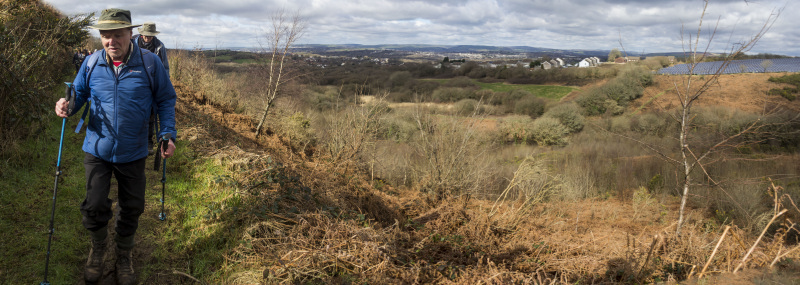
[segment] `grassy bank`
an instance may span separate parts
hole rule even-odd
[[[62,119],[53,114],[38,134],[18,143],[16,150],[10,157],[4,157],[0,171],[0,215],[4,218],[0,219],[0,247],[3,257],[0,261],[0,284],[31,284],[43,280],[54,186],[55,172],[61,131]],[[77,120],[68,120],[65,130],[64,144],[61,161],[61,179],[58,185],[53,238],[50,261],[49,280],[54,284],[64,284],[73,283],[79,271],[78,265],[85,261],[89,243],[88,236],[81,225],[81,215],[78,207],[84,196],[84,172],[82,164],[83,153],[80,149],[83,136],[73,133]],[[57,99],[55,95],[47,101],[55,103]]]
[[[241,230],[219,221],[228,220],[217,215],[222,207],[230,206],[233,202],[231,188],[220,187],[231,174],[212,159],[203,158],[193,151],[192,143],[180,137],[175,156],[167,160],[166,207],[167,221],[159,221],[158,216],[161,211],[162,172],[153,170],[153,157],[148,157],[146,171],[148,181],[145,212],[141,217],[136,239],[137,245],[134,256],[141,280],[148,284],[179,284],[190,279],[176,272],[198,275],[207,280],[222,280],[224,275],[225,252],[237,244]],[[0,284],[32,284],[43,280],[57,158],[62,119],[53,115],[39,134],[19,142],[17,150],[9,157],[4,157],[0,169],[0,239]],[[85,132],[73,133],[78,117],[67,118],[61,162],[62,175],[59,181],[48,280],[53,284],[73,284],[82,279],[82,271],[90,246],[88,232],[82,227],[79,206],[85,196],[85,185],[82,144]],[[113,258],[109,253],[106,262],[104,278],[113,278]],[[110,198],[116,203],[116,183],[112,181],[112,191]],[[58,96],[54,95],[46,101],[56,102]],[[113,218],[108,227],[113,236]],[[52,94],[64,94],[60,90]]]

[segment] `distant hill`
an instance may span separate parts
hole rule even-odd
[[[406,52],[414,52],[451,53],[482,53],[505,54],[514,54],[525,53],[534,56],[538,56],[547,55],[553,57],[573,57],[577,58],[594,56],[603,57],[607,56],[610,50],[579,50],[555,49],[525,46],[509,46],[463,45],[437,45],[415,44],[393,44],[371,45],[349,44],[304,44],[295,46],[296,50],[322,53],[361,50],[390,50]],[[638,54],[631,54],[635,56]]]
[[[595,56],[605,60],[611,51],[602,49],[594,50],[566,49],[558,49],[524,46],[498,46],[476,45],[440,45],[418,44],[385,44],[373,45],[351,44],[302,44],[293,46],[295,51],[301,51],[317,53],[330,53],[360,51],[377,51],[419,52],[442,53],[440,54],[453,53],[481,53],[504,54],[516,54],[525,53],[530,56],[537,57],[546,55],[552,57],[561,57],[567,59],[578,59]],[[677,58],[682,58],[687,55],[683,52],[668,51],[664,52],[646,53],[631,51],[626,51],[625,55],[637,57],[674,56]],[[256,52],[262,51],[256,48],[229,47],[225,49],[237,51]],[[774,58],[787,57],[781,55],[766,55],[758,58]],[[717,56],[713,52],[710,56]],[[209,50],[214,48],[205,48]]]

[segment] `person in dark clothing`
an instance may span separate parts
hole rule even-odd
[[[133,37],[133,41],[141,48],[148,50],[153,53],[157,55],[161,60],[169,75],[169,64],[167,56],[167,49],[163,43],[156,36],[161,33],[156,30],[156,24],[152,22],[146,22],[141,27],[137,29],[140,33]]]
[[[138,28],[139,33],[133,37],[132,41],[140,47],[140,48],[148,50],[158,56],[161,60],[167,72],[169,75],[169,67],[167,55],[167,50],[163,43],[156,37],[160,33],[156,28],[156,24],[152,22],[145,22],[142,27]],[[156,110],[154,109],[151,113],[148,125],[148,140],[149,154],[154,154],[153,150],[155,130],[157,122]]]
[[[73,56],[73,64],[77,73],[80,68],[82,64],[85,59],[86,55],[80,50],[78,50]]]
[[[158,57],[141,49],[131,42],[134,27],[140,26],[131,24],[130,11],[119,9],[105,9],[92,29],[99,30],[103,49],[96,52],[86,63],[93,63],[92,67],[80,68],[73,83],[75,90],[74,108],[69,114],[68,102],[62,98],[56,103],[55,112],[59,117],[66,118],[74,114],[89,101],[89,118],[82,149],[85,153],[84,162],[86,182],[86,197],[80,206],[83,226],[89,231],[92,245],[84,270],[85,284],[94,284],[102,278],[109,229],[107,224],[116,215],[115,229],[116,257],[115,271],[118,284],[137,284],[133,263],[134,237],[139,225],[139,218],[145,209],[145,191],[146,187],[145,162],[148,155],[146,137],[148,132],[143,126],[155,104],[161,123],[158,135],[169,135],[176,139],[175,118],[176,93],[167,73]],[[118,210],[115,215],[109,195],[112,176],[117,180]],[[167,146],[160,154],[163,158],[171,157],[175,151],[174,140],[170,139]]]

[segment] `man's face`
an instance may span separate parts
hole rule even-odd
[[[102,44],[106,52],[111,58],[114,61],[123,61],[124,57],[128,52],[130,48],[130,42],[132,35],[132,29],[128,28],[120,28],[122,29],[106,30],[101,30],[100,32]]]
[[[153,40],[154,36],[148,36],[142,35],[142,38],[145,43],[149,43]]]

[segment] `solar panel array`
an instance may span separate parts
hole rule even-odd
[[[714,62],[707,62],[697,63],[691,73],[701,75],[716,74],[719,70],[721,74],[746,73],[781,72],[800,72],[800,58],[784,58],[780,59],[759,59],[737,60],[730,61],[726,67],[722,70],[724,62],[720,61]],[[680,64],[660,69],[656,74],[669,74],[673,75],[682,74],[690,74],[691,64]],[[769,61],[772,63],[764,63],[764,61]],[[767,66],[766,71],[764,66]]]

